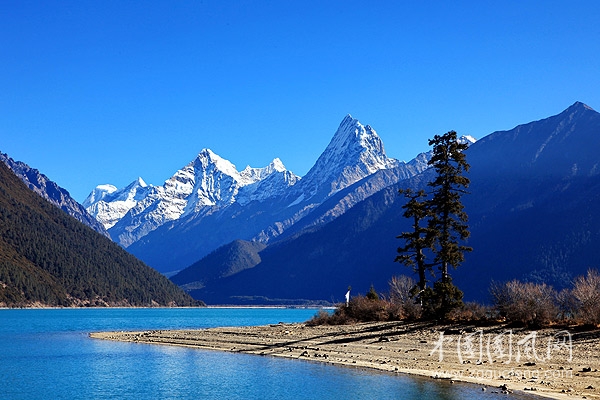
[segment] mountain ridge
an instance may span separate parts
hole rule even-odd
[[[84,203],[94,216],[105,223],[111,223],[108,229],[114,239],[122,245],[126,247],[167,222],[174,221],[187,216],[213,212],[218,209],[232,204],[239,196],[242,203],[252,201],[260,197],[263,191],[257,189],[262,184],[266,186],[270,184],[272,192],[279,192],[281,187],[294,185],[299,178],[287,170],[280,159],[275,159],[267,166],[263,168],[246,167],[243,171],[238,171],[233,164],[208,149],[202,149],[194,159],[178,171],[161,186],[143,186],[134,182],[126,187],[115,191],[121,197],[127,197],[124,201],[109,194],[98,196],[97,193],[113,185],[99,185],[90,194]]]
[[[466,299],[487,302],[489,298],[488,289],[491,282],[515,279],[547,283],[559,288],[576,275],[584,275],[587,268],[600,265],[600,257],[594,249],[600,244],[600,214],[594,205],[600,200],[600,176],[597,172],[600,156],[594,149],[600,148],[600,114],[582,103],[577,103],[554,116],[518,126],[510,130],[495,132],[473,143],[466,152],[470,169],[467,175],[471,180],[470,193],[463,198],[471,230],[468,245],[474,248],[461,267],[451,273],[456,284],[465,291]],[[252,299],[264,303],[266,299],[299,298],[340,302],[348,285],[365,294],[372,283],[377,290],[385,291],[392,275],[412,273],[406,267],[394,262],[395,250],[400,244],[396,236],[410,229],[410,222],[402,217],[402,198],[397,192],[399,188],[425,189],[432,178],[432,170],[425,170],[419,174],[386,187],[358,203],[343,215],[321,226],[308,226],[286,240],[273,243],[259,253],[261,262],[237,274],[214,282],[209,286],[191,292],[195,297],[202,296],[208,303],[252,303]]]
[[[89,214],[85,208],[71,197],[68,191],[58,185],[38,170],[29,166],[23,162],[14,160],[6,154],[0,152],[0,160],[12,170],[25,184],[30,189],[68,214],[105,236],[110,237],[107,231],[102,224],[93,216]]]
[[[335,218],[361,199],[380,189],[381,183],[390,184],[396,179],[403,179],[425,169],[427,155],[422,155],[407,163],[387,157],[381,140],[374,129],[347,115],[340,124],[327,147],[306,175],[301,178],[286,170],[279,159],[275,159],[269,166],[259,169],[248,167],[240,172],[230,163],[219,157],[219,161],[230,180],[220,179],[218,173],[208,170],[208,163],[199,168],[207,182],[201,186],[208,194],[227,193],[222,202],[204,202],[190,198],[187,202],[187,212],[179,214],[177,218],[158,220],[165,210],[156,209],[156,218],[143,210],[150,209],[146,198],[137,204],[109,230],[110,234],[135,255],[160,271],[166,273],[184,268],[220,246],[236,239],[255,240],[266,243],[276,238],[299,221],[310,216],[323,202],[350,187],[357,182],[382,170],[398,169],[397,173],[391,174],[377,185],[365,187],[328,213],[324,220]],[[134,218],[143,219],[150,228],[135,237],[127,236],[144,226]],[[237,184],[245,172],[251,172],[241,186]],[[213,157],[214,153],[206,149],[199,153]],[[192,181],[195,174],[187,172],[188,182]],[[180,170],[174,176],[185,174]],[[209,183],[221,182],[210,187]],[[152,203],[155,208],[160,200]]]

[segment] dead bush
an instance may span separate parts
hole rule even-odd
[[[311,319],[305,323],[309,326],[330,325],[329,321],[332,315],[328,312],[322,309],[320,309]]]
[[[339,325],[350,324],[360,322],[366,322],[385,321],[400,320],[401,312],[399,307],[391,302],[381,299],[375,299],[364,296],[357,296],[350,299],[349,304],[338,304],[334,312],[331,314],[323,310],[319,311],[311,320],[307,321],[307,325]]]
[[[399,318],[412,320],[419,319],[422,313],[422,308],[420,304],[416,299],[414,295],[416,285],[416,281],[411,277],[404,275],[392,277],[389,283],[390,297],[390,301],[398,307],[400,312]]]
[[[391,303],[387,301],[379,299],[374,299],[362,296],[357,296],[349,300],[349,305],[337,309],[340,313],[347,316],[349,320],[359,322],[382,321],[389,321],[395,313]]]
[[[557,293],[552,287],[545,284],[524,283],[516,280],[502,284],[492,283],[490,290],[495,306],[500,315],[504,317],[509,321],[518,323],[533,327],[540,327],[549,325],[552,322],[556,321],[559,311],[556,303]]]
[[[491,307],[474,302],[467,302],[461,307],[451,311],[448,316],[448,320],[455,322],[482,322],[493,321],[496,317],[496,312]]]
[[[573,297],[572,289],[566,288],[557,293],[557,303],[559,310],[558,318],[558,322],[567,323],[571,323],[575,321],[578,307],[577,300]]]
[[[575,279],[571,292],[575,305],[574,315],[576,319],[585,324],[596,325],[600,324],[600,275],[597,270],[590,269],[585,276],[580,276]]]

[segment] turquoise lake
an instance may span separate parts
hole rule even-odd
[[[165,346],[113,342],[90,339],[87,334],[94,331],[119,330],[199,328],[221,326],[242,326],[307,321],[317,310],[305,309],[50,309],[0,310],[0,399],[293,399],[497,399],[499,395],[481,391],[479,387],[377,372],[302,361]],[[536,398],[531,396],[502,396],[502,398]]]

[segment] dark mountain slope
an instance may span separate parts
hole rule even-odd
[[[180,289],[157,272],[146,266],[108,239],[71,217],[30,190],[4,163],[0,163],[0,304],[7,306],[45,305],[53,306],[106,305],[127,305],[140,306],[163,305],[192,305],[196,303]]]
[[[171,278],[173,282],[181,286],[187,290],[199,289],[218,279],[227,277],[253,267],[260,263],[261,259],[259,253],[267,246],[259,242],[252,242],[240,240],[236,240],[231,243],[221,247]]]
[[[341,301],[350,284],[355,292],[367,293],[371,284],[378,288],[386,288],[388,280],[400,271],[405,272],[399,264],[392,263],[398,243],[395,237],[398,233],[397,226],[389,221],[400,221],[400,198],[397,194],[398,184],[386,188],[356,205],[342,216],[316,230],[308,229],[303,233],[269,246],[260,253],[261,263],[254,267],[218,281],[202,289],[189,292],[195,297],[202,296],[211,304],[230,303],[236,304],[253,303],[284,303],[295,299],[322,300],[332,302]],[[429,174],[422,174],[402,183],[410,182],[417,186]]]
[[[278,242],[320,229],[324,225],[346,212],[356,204],[373,194],[392,184],[416,174],[416,167],[412,167],[412,162],[397,168],[381,170],[333,195],[277,237],[272,243]],[[237,268],[238,272],[256,265],[261,261],[259,253],[266,245],[259,246],[257,242],[236,241],[223,246],[206,257],[200,260],[171,278],[176,283],[189,290],[211,285],[207,281],[215,281],[215,272],[225,269],[229,270],[234,258],[241,260],[252,259],[251,265],[243,260]],[[418,161],[412,161],[426,163],[427,154],[421,154]],[[240,248],[240,243],[246,243],[245,248]],[[256,243],[251,247],[247,244]],[[233,256],[239,251],[239,255]]]
[[[68,214],[100,233],[108,237],[110,237],[104,226],[85,210],[85,208],[72,198],[67,190],[63,189],[39,171],[22,162],[14,160],[7,155],[0,152],[0,161],[4,162],[29,188]]]
[[[600,114],[581,103],[576,103],[562,113],[546,119],[519,126],[509,131],[496,132],[474,144],[467,154],[470,165],[471,195],[465,197],[465,205],[469,214],[472,233],[470,244],[474,248],[463,268],[455,272],[456,280],[468,286],[475,297],[485,298],[490,279],[501,281],[516,278],[549,283],[559,288],[569,285],[569,280],[591,268],[600,268],[600,253],[596,250],[600,245],[600,210],[596,209],[600,199],[600,126]]]
[[[468,244],[474,248],[460,268],[451,272],[456,284],[464,290],[467,299],[487,300],[490,282],[516,278],[526,280],[542,280],[558,288],[567,285],[572,277],[582,274],[590,267],[600,268],[600,211],[600,151],[600,114],[581,103],[576,103],[562,113],[546,119],[519,126],[510,131],[496,132],[473,144],[467,151],[467,160],[471,165],[469,194],[462,198],[470,219],[471,237]],[[191,293],[196,297],[201,296],[210,303],[231,302],[232,296],[263,296],[271,298],[296,298],[341,300],[348,285],[364,294],[372,283],[378,290],[387,291],[387,281],[395,274],[410,274],[410,269],[393,262],[400,242],[395,236],[410,229],[409,224],[401,215],[404,199],[396,193],[400,187],[426,188],[432,172],[428,171],[423,174],[382,190],[358,204],[342,216],[318,229],[301,232],[289,240],[271,245],[260,253],[262,261],[253,268]]]

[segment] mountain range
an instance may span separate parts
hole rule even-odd
[[[104,224],[113,239],[142,260],[163,273],[181,270],[223,245],[237,239],[256,241],[264,244],[298,229],[322,225],[340,216],[354,205],[385,187],[419,173],[427,167],[428,154],[424,153],[407,163],[387,157],[381,140],[374,129],[347,115],[341,122],[330,143],[307,174],[301,178],[286,169],[278,158],[265,168],[247,168],[240,171],[231,163],[207,149],[202,150],[194,160],[177,172],[161,186],[146,185],[140,177],[122,190],[110,185],[100,185],[93,190],[83,204],[89,212]],[[359,185],[354,184],[374,175],[378,171],[389,171]],[[322,206],[326,201],[331,206]]]
[[[161,186],[147,185],[140,177],[121,190],[111,185],[98,185],[86,199],[83,213],[95,216],[115,241],[163,273],[171,273],[171,280],[194,296],[211,304],[322,304],[339,302],[350,285],[354,292],[366,292],[371,285],[384,292],[391,276],[413,272],[394,261],[400,233],[410,229],[410,222],[402,217],[404,198],[398,195],[399,188],[427,189],[434,172],[428,168],[429,152],[422,153],[407,163],[387,157],[381,140],[372,128],[347,115],[330,142],[311,170],[302,178],[287,170],[278,158],[265,168],[247,167],[239,172],[233,164],[206,149]],[[466,300],[487,301],[490,282],[517,279],[551,284],[557,288],[567,286],[574,277],[600,265],[600,215],[595,206],[600,198],[600,114],[578,101],[558,115],[489,134],[478,141],[464,136],[471,144],[465,152],[469,165],[470,192],[463,197],[471,232],[467,245],[474,248],[460,268],[451,272],[455,283],[465,291]],[[29,187],[61,207],[70,202],[68,194],[36,170],[3,155],[2,159]],[[44,282],[44,272],[33,274]],[[10,237],[11,228],[3,232]],[[51,196],[56,192],[66,196]]]
[[[558,115],[518,126],[511,130],[495,132],[477,141],[466,150],[467,161],[471,166],[468,176],[471,181],[468,194],[463,197],[471,232],[468,242],[474,249],[459,268],[451,272],[455,283],[464,291],[466,300],[488,301],[490,282],[514,279],[547,283],[559,289],[568,285],[574,277],[600,265],[600,212],[597,208],[600,196],[600,114],[578,101]],[[394,262],[401,232],[410,230],[410,222],[402,217],[404,197],[397,195],[400,188],[428,189],[427,185],[433,178],[432,170],[426,169],[404,179],[388,179],[393,168],[379,170],[332,195],[316,207],[312,215],[325,215],[343,202],[342,197],[347,193],[357,193],[374,182],[387,182],[335,218],[321,224],[298,222],[283,234],[264,245],[251,241],[235,241],[217,250],[171,278],[195,297],[214,304],[277,303],[304,301],[341,301],[349,285],[356,292],[366,292],[372,284],[378,291],[385,291],[392,275],[413,274],[407,267]]]

